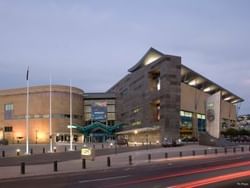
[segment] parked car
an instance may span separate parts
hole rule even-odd
[[[165,147],[174,147],[183,145],[183,144],[181,140],[182,139],[176,139],[176,140],[164,138],[163,143],[162,141],[162,146]]]

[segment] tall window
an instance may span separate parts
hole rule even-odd
[[[206,130],[206,122],[205,115],[201,114],[197,114],[198,126],[198,131],[201,132],[205,132]]]
[[[5,120],[9,120],[12,119],[13,113],[13,108],[14,110],[13,104],[5,104],[4,107],[4,116]]]
[[[192,123],[192,114],[191,112],[181,111],[180,112],[181,119],[180,126],[180,131],[181,137],[191,137],[192,135],[193,128]]]

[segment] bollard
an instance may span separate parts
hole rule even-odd
[[[194,156],[196,155],[196,154],[194,150],[192,152],[193,157]]]
[[[65,145],[64,151],[67,152],[67,147]]]
[[[117,145],[115,143],[115,154],[117,154]]]
[[[168,153],[166,151],[165,156],[165,158],[168,158]]]
[[[31,147],[30,152],[31,156],[33,153],[33,149]]]
[[[179,157],[182,157],[182,152],[179,152]]]
[[[20,149],[17,149],[16,151],[16,155],[19,156],[20,156]]]
[[[132,157],[133,156],[129,155],[129,165],[132,165]]]
[[[86,169],[86,159],[82,159],[82,169]]]
[[[58,169],[57,161],[54,161],[54,166],[53,164],[54,170],[55,172],[59,170]]]
[[[207,150],[205,148],[204,153],[204,155],[207,155]]]
[[[218,153],[218,149],[215,149],[214,152],[216,155]]]
[[[25,174],[25,163],[23,162],[21,162],[21,174]]]
[[[45,148],[43,148],[43,155],[45,152]]]
[[[111,166],[111,162],[110,157],[107,157],[107,166],[110,167]]]
[[[236,148],[234,146],[233,151],[235,154],[236,152]]]
[[[104,144],[102,144],[102,149],[104,149]]]
[[[241,152],[244,152],[244,147],[241,147]]]
[[[53,150],[55,154],[56,152],[56,147],[53,147]]]
[[[148,154],[148,162],[151,162],[151,154]]]
[[[224,153],[227,153],[227,148],[225,146],[224,151]]]
[[[95,144],[93,144],[93,148],[95,149]]]
[[[77,151],[77,146],[75,144],[75,151]]]
[[[2,157],[5,157],[5,151],[3,149],[2,153]]]

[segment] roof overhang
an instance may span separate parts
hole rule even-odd
[[[202,91],[209,94],[213,94],[219,91],[221,91],[222,95],[222,99],[233,104],[239,103],[244,101],[243,99],[217,84],[210,80],[206,78],[200,74],[194,71],[182,64],[181,69],[181,78],[182,82]]]

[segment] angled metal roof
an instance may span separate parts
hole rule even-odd
[[[182,82],[187,84],[200,90],[207,93],[212,94],[216,93],[217,91],[221,91],[222,93],[222,98],[226,101],[234,104],[245,101],[243,99],[226,89],[196,72],[186,66],[182,64],[181,67],[181,74]],[[132,72],[134,72],[142,67],[154,62],[159,62],[164,60],[166,58],[177,57],[179,56],[168,55],[164,54],[161,52],[151,47],[146,53],[139,61],[139,62],[132,67],[127,71]]]

